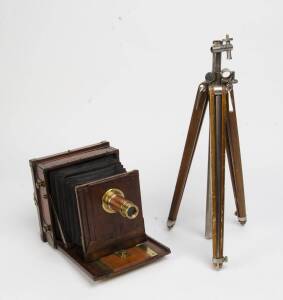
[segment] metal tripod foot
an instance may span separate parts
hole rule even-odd
[[[228,257],[226,256],[219,258],[213,258],[212,261],[214,266],[216,270],[220,270],[222,267],[224,262],[228,262]]]
[[[208,240],[212,239],[212,233],[206,233],[205,236],[206,239]]]
[[[243,218],[238,217],[238,220],[241,225],[245,225],[247,221],[247,218],[245,217],[241,217]]]
[[[238,220],[241,225],[245,225],[247,221],[247,217],[242,217],[238,217],[238,215],[237,211],[235,211],[235,216],[237,216],[238,218]]]
[[[173,220],[168,219],[167,224],[168,229],[172,229],[175,224],[176,221],[171,221]]]

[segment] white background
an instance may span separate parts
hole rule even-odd
[[[282,64],[283,46],[282,40],[283,10],[282,1],[224,1],[106,0],[94,1],[48,0],[0,0],[0,166],[0,189],[1,193],[0,224],[0,299],[114,299],[247,299],[283,299],[282,285],[283,257],[282,212],[283,208],[282,143],[283,122],[282,117]],[[32,183],[28,159],[94,143],[108,139],[112,145],[120,149],[121,160],[128,170],[139,168],[146,229],[147,233],[170,247],[172,254],[156,263],[108,281],[94,283],[77,267],[59,252],[40,241],[36,211],[32,197]],[[235,87],[246,195],[248,218],[247,226],[241,227],[234,216],[234,203],[229,176],[226,183],[225,253],[230,259],[222,271],[218,272],[211,267],[211,241],[204,240],[205,202],[207,162],[207,116],[199,141],[177,223],[172,231],[167,231],[166,223],[197,87],[211,67],[211,55],[209,50],[212,40],[222,38],[227,32],[234,37],[233,61],[224,61],[224,66],[235,70],[239,83]]]

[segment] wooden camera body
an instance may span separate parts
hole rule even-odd
[[[76,262],[95,280],[117,275],[151,262],[170,253],[170,249],[146,235],[143,218],[139,182],[139,175],[137,170],[126,172],[119,159],[119,151],[110,146],[108,142],[102,142],[88,147],[73,150],[51,156],[30,160],[34,185],[34,200],[38,211],[41,239],[48,242],[52,247],[57,248]]]

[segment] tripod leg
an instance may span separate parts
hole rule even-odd
[[[226,129],[227,101],[227,90],[223,85],[222,90],[222,94],[215,95],[214,87],[210,87],[209,92],[210,100],[209,98],[210,108],[210,161],[211,183],[212,211],[212,228],[213,250],[213,263],[217,269],[220,269],[227,258],[223,257],[223,248],[224,226],[224,194],[225,172],[225,151]]]
[[[237,121],[235,107],[234,94],[232,89],[230,92],[230,96],[232,107],[228,110],[227,127],[227,154],[229,165],[232,183],[235,201],[236,207],[236,214],[240,223],[243,225],[247,222],[245,202],[244,186],[242,169],[239,139]]]
[[[203,83],[199,85],[193,110],[190,123],[185,145],[181,163],[171,206],[167,224],[168,228],[172,228],[174,226],[177,216],[183,194],[184,190],[194,153],[202,123],[206,108],[208,99],[207,88],[207,83]]]
[[[212,207],[211,188],[211,181],[210,162],[210,139],[209,137],[208,161],[207,182],[207,186],[206,205],[206,215],[205,232],[205,236],[207,239],[211,239],[212,237]]]

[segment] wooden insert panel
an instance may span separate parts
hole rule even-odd
[[[83,248],[86,260],[92,260],[101,257],[123,248],[128,248],[137,244],[145,240],[145,232],[142,211],[138,171],[130,172],[113,176],[87,184],[81,185],[76,187],[76,191],[82,235]],[[124,192],[125,198],[133,202],[139,207],[139,213],[137,217],[131,220],[123,217],[118,213],[112,214],[105,212],[102,206],[102,198],[105,192],[112,188],[117,188]]]

